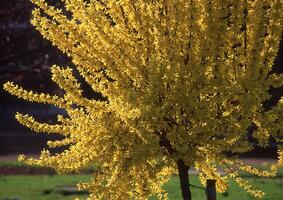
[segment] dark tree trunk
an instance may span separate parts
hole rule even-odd
[[[206,190],[207,200],[216,200],[216,180],[212,179],[207,179],[206,182]]]
[[[178,170],[180,182],[182,194],[183,200],[192,200],[190,188],[189,181],[189,173],[188,175],[189,166],[186,166],[183,160],[178,160],[177,163]]]

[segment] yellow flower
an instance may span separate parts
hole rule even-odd
[[[171,0],[128,0],[106,1],[63,0],[65,7],[60,9],[50,5],[44,0],[30,0],[36,5],[31,22],[40,33],[54,45],[71,58],[79,73],[94,91],[102,95],[105,101],[86,98],[71,68],[55,66],[51,67],[52,79],[65,92],[62,97],[25,90],[11,82],[5,84],[4,89],[24,100],[54,105],[66,111],[66,116],[58,116],[58,121],[53,124],[42,123],[28,115],[17,113],[16,118],[22,124],[37,132],[62,135],[64,139],[48,142],[49,147],[66,146],[65,150],[55,155],[44,149],[39,159],[27,158],[19,155],[19,160],[35,165],[52,167],[60,173],[78,172],[85,167],[95,164],[96,170],[92,179],[86,183],[80,183],[78,188],[90,190],[89,199],[139,199],[147,199],[154,194],[160,199],[168,199],[166,192],[162,189],[162,185],[168,181],[171,175],[177,171],[176,162],[180,160],[187,166],[195,166],[200,173],[201,182],[212,178],[217,180],[217,191],[224,192],[228,187],[228,180],[233,179],[248,192],[257,197],[263,197],[263,192],[252,188],[248,182],[239,177],[238,172],[243,171],[265,177],[275,176],[275,171],[263,172],[242,163],[236,158],[227,156],[227,152],[238,154],[251,151],[253,147],[246,135],[246,131],[252,124],[258,128],[253,134],[261,146],[268,146],[270,137],[280,140],[283,133],[282,118],[283,108],[282,99],[273,108],[264,113],[261,103],[269,98],[269,87],[281,87],[283,83],[283,75],[272,75],[272,65],[277,53],[282,31],[283,12],[282,1],[274,0],[203,1]],[[279,150],[279,163],[272,168],[276,169],[283,165],[283,153]]]

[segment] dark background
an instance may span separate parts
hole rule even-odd
[[[51,121],[57,114],[63,112],[52,106],[33,103],[28,102],[17,98],[4,91],[2,85],[8,81],[12,81],[22,86],[27,89],[31,89],[40,92],[46,92],[60,95],[61,91],[51,80],[50,65],[55,64],[62,66],[71,65],[70,60],[40,35],[29,22],[31,15],[31,10],[33,6],[29,0],[0,0],[0,86],[1,84],[0,94],[0,154],[15,153],[30,153],[39,152],[42,148],[46,148],[46,141],[58,138],[59,136],[43,134],[35,134],[25,127],[21,125],[15,120],[14,116],[17,111],[24,113],[29,113],[33,115],[37,118],[43,121]],[[55,0],[52,2],[59,2]]]
[[[34,103],[30,103],[12,96],[3,89],[2,84],[8,81],[12,81],[22,86],[27,89],[31,89],[38,92],[47,92],[53,94],[62,94],[61,90],[51,80],[50,66],[57,64],[61,66],[73,66],[69,59],[40,35],[29,22],[33,5],[27,0],[0,0],[0,83],[1,87],[0,92],[0,155],[24,153],[37,153],[43,148],[47,148],[46,143],[47,140],[53,140],[59,137],[55,135],[48,135],[43,133],[35,134],[31,131],[17,122],[14,117],[16,112],[27,113],[31,114],[40,120],[47,122],[52,122],[56,117],[56,115],[64,112],[57,108],[49,105],[43,105]],[[283,93],[283,87],[269,90],[273,96],[270,101],[264,103],[265,108],[268,109],[277,103],[280,97]],[[257,148],[253,153],[248,155],[257,156],[273,157],[276,153],[275,145],[271,141],[272,147],[268,149],[263,149]],[[279,54],[274,64],[274,73],[283,73],[283,43],[281,39]],[[98,98],[98,94],[93,93],[88,85],[78,76],[80,80],[86,96],[90,98]],[[53,5],[62,6],[58,0],[49,0]]]

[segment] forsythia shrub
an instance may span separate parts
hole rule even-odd
[[[12,94],[29,101],[51,104],[66,110],[67,115],[58,115],[58,124],[48,124],[36,121],[32,116],[18,113],[16,117],[19,122],[35,131],[63,135],[65,139],[48,142],[49,148],[67,146],[66,150],[55,155],[44,149],[39,159],[20,157],[25,163],[54,168],[60,173],[78,172],[86,166],[95,165],[97,170],[89,182],[78,184],[79,189],[86,189],[90,191],[89,199],[139,199],[147,199],[153,195],[166,199],[166,193],[161,187],[174,172],[187,173],[190,166],[194,165],[203,184],[207,178],[217,180],[217,189],[220,193],[226,190],[228,180],[233,179],[248,192],[257,197],[262,197],[265,193],[255,189],[239,176],[240,170],[261,176],[268,177],[275,175],[275,171],[262,172],[245,164],[238,159],[237,155],[252,150],[253,146],[247,138],[247,129],[252,126],[257,127],[252,136],[264,147],[268,147],[270,136],[282,141],[283,98],[276,105],[265,112],[261,104],[270,98],[268,91],[271,87],[281,87],[283,83],[283,74],[272,74],[272,65],[277,53],[282,31],[283,9],[282,0],[154,0],[62,0],[65,4],[64,9],[53,7],[44,0],[31,0],[37,6],[33,11],[32,23],[41,34],[71,58],[81,76],[90,84],[94,91],[103,94],[105,101],[84,98],[79,84],[73,74],[71,67],[52,66],[52,78],[66,94],[59,96],[28,91],[11,82],[5,83],[4,88]],[[180,176],[184,199],[190,199],[185,191],[189,181]],[[274,170],[283,164],[283,152],[279,151],[279,161]],[[219,175],[218,168],[225,171],[224,175]]]

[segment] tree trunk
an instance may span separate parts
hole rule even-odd
[[[180,182],[182,194],[183,200],[192,200],[190,188],[189,181],[189,173],[188,175],[189,166],[186,166],[183,160],[178,160],[177,163],[178,170]]]
[[[216,180],[212,179],[207,179],[206,182],[206,190],[207,200],[216,200]]]

